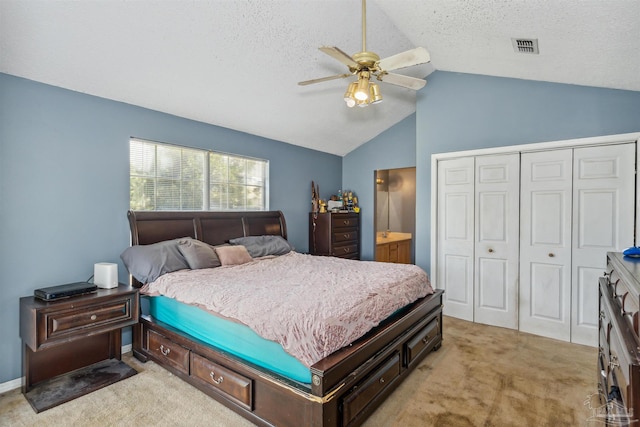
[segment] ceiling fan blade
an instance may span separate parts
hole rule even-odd
[[[351,73],[344,73],[346,74],[342,74],[325,77],[299,82],[298,81],[298,85],[303,86],[322,82],[337,79],[348,77],[352,75]]]
[[[430,62],[430,56],[427,50],[421,46],[380,60],[378,63],[379,68],[385,71],[389,71]]]
[[[348,54],[336,47],[323,46],[318,49],[342,63],[351,68],[358,68],[359,64],[351,58]]]
[[[407,88],[415,90],[419,90],[426,85],[426,80],[421,79],[403,75],[390,73],[379,75],[378,79],[386,83],[387,83]]]

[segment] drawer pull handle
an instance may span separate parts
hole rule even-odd
[[[381,377],[379,381],[382,385],[385,381],[384,378]]]
[[[347,253],[351,252],[350,251],[350,248],[344,248],[344,252]]]
[[[422,339],[422,341],[425,345],[426,344],[427,344],[430,339],[431,338],[428,335],[426,336]]]
[[[349,225],[350,224],[349,220],[344,220],[343,223],[345,225]]]
[[[160,348],[161,353],[165,356],[168,356],[171,350],[170,348],[165,348],[164,345],[161,345]]]
[[[604,310],[601,310],[599,315],[600,319],[604,319],[605,318],[605,314]]]
[[[212,370],[210,373],[210,376],[212,380],[215,384],[221,384],[223,381],[223,377],[221,376],[220,375],[218,379],[215,378],[215,374]]]
[[[346,240],[347,239],[350,237],[350,234],[346,233],[348,234],[344,234],[343,236]]]
[[[93,314],[92,314],[90,318],[93,322],[94,321],[97,319],[97,315]]]
[[[488,251],[489,253],[493,253],[495,251],[491,248],[489,248]]]
[[[607,373],[603,370],[601,370],[600,373],[602,377],[607,378]]]
[[[552,258],[553,257],[555,257],[555,254],[553,253],[549,253],[548,256]]]

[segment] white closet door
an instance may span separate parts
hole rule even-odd
[[[571,245],[572,185],[572,149],[530,153],[523,153],[521,157],[521,205],[519,327],[519,330],[566,341],[570,341],[571,305]]]
[[[474,207],[474,159],[471,157],[439,161],[438,165],[437,252],[437,287],[445,290],[444,297],[444,314],[466,320],[473,321],[473,295]]]
[[[582,344],[597,346],[598,338],[598,279],[602,274],[606,265],[606,251],[621,251],[633,245],[634,228],[635,186],[635,143],[574,149],[573,228],[572,301],[571,341]]]
[[[519,153],[506,155],[484,156],[476,156],[475,207],[475,232],[476,236],[475,249],[474,282],[474,322],[482,323],[514,329],[518,329],[518,288],[519,214]]]

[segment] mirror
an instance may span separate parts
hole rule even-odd
[[[376,253],[383,249],[382,245],[389,243],[410,240],[411,251],[411,262],[413,262],[413,238],[415,231],[416,185],[416,167],[381,170],[375,171],[375,207]],[[381,258],[386,261],[385,257],[376,255],[376,259]]]

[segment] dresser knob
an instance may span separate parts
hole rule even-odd
[[[93,322],[94,321],[98,318],[97,317],[94,313],[93,316],[92,314],[90,318]]]
[[[488,251],[489,253],[493,253],[495,251],[491,248],[489,248]]]
[[[553,253],[549,253],[548,256],[552,258],[553,257],[555,257],[555,254]]]
[[[385,382],[384,378],[380,378],[379,382],[381,383],[381,384]]]

